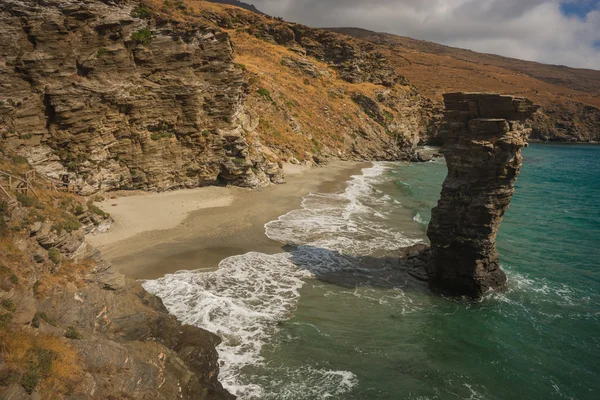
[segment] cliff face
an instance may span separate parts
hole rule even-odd
[[[499,264],[499,258],[495,242],[500,223],[514,193],[514,183],[522,165],[521,148],[527,145],[526,138],[531,131],[524,126],[525,120],[531,117],[538,107],[527,99],[489,94],[452,93],[444,95],[447,142],[441,150],[447,162],[448,175],[444,182],[438,205],[432,211],[432,216],[427,233],[431,242],[432,262],[429,274],[431,285],[444,294],[478,297],[491,290],[502,290],[506,284],[506,277]]]
[[[206,185],[222,181],[244,186],[259,186],[281,178],[277,160],[269,161],[260,151],[253,151],[253,131],[257,124],[243,109],[244,83],[242,72],[234,66],[232,46],[228,37],[217,29],[197,24],[179,25],[177,21],[148,18],[148,14],[135,12],[140,2],[128,1],[86,1],[64,0],[26,1],[8,0],[0,3],[0,34],[4,39],[0,46],[3,61],[0,65],[0,122],[4,141],[29,159],[37,170],[54,177],[69,172],[75,177],[79,192],[85,194],[118,188],[156,190]]]
[[[0,45],[0,131],[3,143],[26,157],[36,170],[55,178],[68,173],[77,191],[84,195],[116,189],[164,190],[220,183],[254,187],[282,181],[281,161],[320,163],[328,158],[397,160],[409,158],[413,146],[428,135],[430,106],[370,44],[352,40],[333,33],[277,20],[233,7],[191,0],[175,4],[158,1],[45,0],[41,1],[6,0],[0,4],[0,35],[5,38]]]
[[[262,142],[285,160],[325,160],[329,158],[380,160],[397,160],[410,158],[414,146],[435,131],[435,114],[431,102],[423,98],[372,44],[330,32],[259,15],[235,7],[219,6],[201,1],[187,1],[182,18],[202,21],[207,24],[218,26],[229,34],[235,49],[235,59],[247,74],[250,88],[247,104],[248,108],[256,112],[262,122],[257,129]],[[161,8],[161,12],[167,12],[176,15],[182,11]]]

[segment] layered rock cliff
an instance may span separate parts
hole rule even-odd
[[[448,171],[438,204],[433,210],[427,233],[431,243],[432,260],[429,273],[430,284],[437,290],[445,294],[478,297],[492,290],[502,290],[506,284],[506,277],[499,264],[499,258],[495,240],[502,218],[510,203],[514,190],[514,184],[522,164],[521,148],[527,145],[526,140],[531,130],[524,126],[525,120],[531,117],[538,107],[527,99],[493,94],[465,93],[444,94],[446,130],[447,141],[441,151],[446,160]]]
[[[136,12],[139,1],[64,0],[24,1],[8,0],[0,3],[0,33],[4,39],[0,45],[2,60],[0,64],[0,120],[3,140],[26,157],[38,171],[54,177],[70,172],[79,192],[87,194],[101,190],[122,189],[161,190],[205,185],[219,182],[256,187],[281,178],[277,160],[268,160],[262,152],[253,149],[261,144],[252,139],[257,123],[243,109],[244,83],[242,72],[234,66],[232,45],[227,35],[214,28],[197,24],[181,24],[177,21],[150,17],[149,12]]]

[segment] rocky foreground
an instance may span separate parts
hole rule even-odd
[[[219,365],[216,347],[221,341],[216,335],[198,328],[183,325],[167,312],[160,299],[146,292],[138,282],[124,277],[91,246],[85,242],[85,234],[106,229],[110,223],[110,217],[93,204],[80,197],[48,189],[44,183],[36,181],[28,193],[17,193],[18,205],[12,206],[0,199],[0,399],[234,399],[218,382]],[[29,167],[19,157],[4,151],[0,153],[0,168],[17,176]]]

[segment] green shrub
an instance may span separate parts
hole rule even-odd
[[[2,299],[4,300],[0,301],[0,305],[7,310],[14,313],[16,311],[16,307],[14,303],[11,299]]]
[[[13,162],[17,164],[27,164],[28,162],[27,158],[22,156],[13,156],[12,159]]]
[[[65,336],[66,338],[76,340],[81,340],[83,337],[75,327],[71,326],[70,326],[66,329]]]
[[[23,193],[18,193],[16,197],[19,202],[25,207],[33,207],[37,205],[38,204],[38,200],[34,197]]]
[[[80,215],[84,213],[84,208],[82,204],[77,202],[74,208],[74,212],[76,215]]]
[[[4,314],[0,314],[0,329],[5,329],[9,327],[12,322],[13,316],[11,313],[8,313]]]
[[[50,248],[48,251],[48,255],[50,260],[55,264],[56,264],[60,263],[61,259],[61,255],[60,251],[56,248]]]
[[[151,139],[155,141],[159,140],[163,138],[169,138],[173,136],[174,134],[171,132],[158,132],[156,133],[152,133],[150,136]]]
[[[10,278],[9,278],[12,284],[17,285],[19,281],[18,277],[14,274],[11,274]]]
[[[97,57],[99,58],[103,56],[107,51],[107,49],[103,47],[101,49],[100,47],[97,53]]]
[[[63,213],[63,219],[52,226],[52,230],[64,230],[69,233],[78,230],[81,226],[81,224],[77,218],[73,214],[67,213]]]
[[[31,325],[35,328],[39,328],[40,324],[40,320],[44,320],[47,323],[53,326],[56,326],[56,322],[51,318],[44,312],[39,312],[38,310],[34,316],[31,322]]]
[[[247,71],[247,68],[245,64],[240,63],[236,63],[235,66],[240,69],[244,71]]]
[[[54,360],[56,359],[56,353],[52,350],[39,347],[33,347],[28,352],[27,370],[21,378],[21,384],[26,391],[30,394],[36,389],[41,379],[46,377],[50,374]]]
[[[203,130],[202,132],[202,136],[207,137],[211,134],[210,133],[208,130]]]
[[[258,94],[266,100],[268,101],[272,101],[272,99],[269,91],[265,88],[259,88],[258,90]]]
[[[147,28],[143,28],[143,29],[137,31],[133,33],[132,34],[131,38],[136,42],[145,46],[148,45],[152,36],[152,32]]]
[[[146,19],[150,18],[153,14],[151,10],[146,7],[142,6],[140,6],[132,11],[131,14],[132,17],[137,18]]]
[[[0,201],[0,236],[4,236],[8,235],[9,231],[7,222],[6,222],[5,218],[8,214],[8,203],[4,201]]]
[[[39,373],[35,369],[31,369],[24,374],[21,379],[21,384],[26,391],[26,392],[30,394],[36,389],[40,379]]]
[[[100,216],[104,218],[110,217],[109,216],[109,214],[103,211],[103,210],[96,206],[88,203],[88,210],[92,213]]]

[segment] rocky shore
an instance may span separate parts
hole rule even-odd
[[[216,335],[195,327],[183,325],[167,312],[160,299],[146,292],[138,282],[126,277],[118,271],[93,247],[85,241],[85,234],[106,226],[110,220],[95,207],[82,205],[78,199],[65,195],[47,193],[43,188],[37,187],[38,197],[20,197],[21,205],[11,211],[3,208],[0,217],[2,223],[0,259],[0,399],[44,399],[48,398],[87,399],[234,399],[218,382],[219,363],[216,348],[220,341]]]

